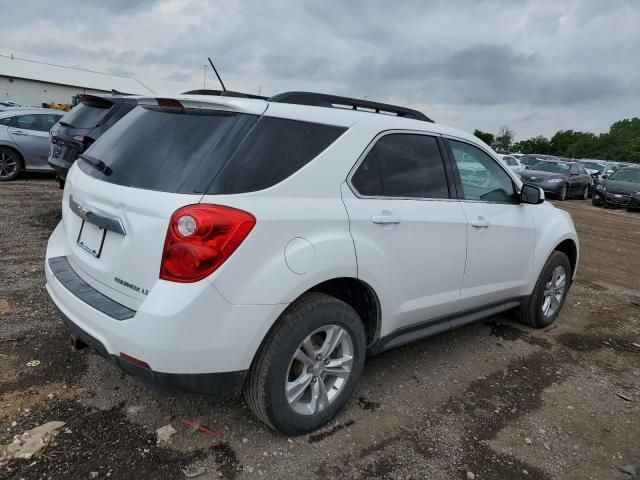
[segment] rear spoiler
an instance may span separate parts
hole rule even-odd
[[[143,107],[154,107],[168,110],[169,111],[178,111],[187,109],[202,110],[210,110],[260,115],[264,113],[268,105],[266,101],[233,97],[204,97],[198,98],[195,96],[179,96],[172,98],[146,97],[142,97],[137,100],[139,105]]]
[[[105,109],[110,108],[114,103],[107,98],[99,96],[88,94],[79,94],[78,98],[80,102],[88,106]]]

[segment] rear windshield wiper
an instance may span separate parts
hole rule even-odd
[[[112,169],[104,163],[104,162],[93,157],[82,154],[78,156],[91,166],[101,172],[107,176],[111,175]]]

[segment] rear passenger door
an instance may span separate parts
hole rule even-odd
[[[450,166],[443,161],[443,145],[440,137],[406,132],[390,132],[378,136],[370,145],[354,168],[342,190],[356,252],[359,278],[370,284],[379,295],[384,319],[382,336],[403,327],[451,314],[459,297],[464,272],[466,249],[466,219],[460,203],[450,190],[452,177]],[[443,322],[443,329],[448,329],[448,322]]]
[[[528,204],[519,204],[513,181],[502,165],[488,154],[469,142],[448,139],[449,152],[458,182],[458,192],[468,223],[467,235],[468,241],[467,260],[460,301],[457,307],[458,312],[484,306],[525,295],[532,269],[536,233]]]

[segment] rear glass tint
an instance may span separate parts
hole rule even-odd
[[[257,116],[217,111],[188,110],[176,111],[137,107],[100,137],[81,157],[79,166],[85,173],[110,183],[139,188],[177,193],[204,192],[229,157],[256,121]]]
[[[64,122],[76,128],[94,128],[102,123],[109,113],[113,106],[106,108],[100,108],[80,103],[64,116],[63,121]]]
[[[105,133],[81,158],[78,166],[86,173],[107,182],[125,186],[176,193],[198,193],[223,194],[242,193],[264,189],[282,181],[308,163],[338,138],[346,128],[269,117],[210,110],[175,110],[137,107]]]
[[[214,194],[234,194],[261,190],[277,184],[297,171],[316,157],[337,139],[347,128],[272,117],[262,117],[217,177],[207,193]]]

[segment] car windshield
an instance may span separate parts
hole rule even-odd
[[[627,182],[634,183],[640,183],[640,168],[626,168],[617,171],[609,177],[610,180]]]
[[[584,167],[584,168],[589,169],[596,170],[601,173],[604,171],[604,165],[598,163],[592,162],[581,162]]]
[[[544,172],[559,173],[563,174],[568,173],[570,168],[569,164],[565,163],[557,162],[547,162],[543,161],[536,164],[531,167],[531,170],[544,171]]]

